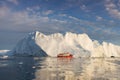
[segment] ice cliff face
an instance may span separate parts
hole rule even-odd
[[[43,51],[45,50],[42,50],[40,46],[37,45],[35,40],[36,36],[36,32],[35,34],[31,33],[33,34],[29,33],[31,34],[25,37],[25,38],[18,42],[18,43],[15,48],[11,51],[14,55],[21,56],[47,56],[46,52]]]
[[[57,54],[61,53],[68,52],[74,55],[74,57],[112,57],[110,56],[120,57],[120,47],[112,44],[110,43],[103,42],[101,45],[98,41],[93,41],[89,38],[87,34],[77,34],[69,32],[68,31],[65,35],[58,33],[57,33],[49,35],[44,35],[44,34],[37,31],[32,33],[31,33],[26,37],[19,42],[13,51],[16,55],[24,55],[22,54],[27,55],[37,55],[44,56],[48,55],[49,56],[56,57],[57,55]]]

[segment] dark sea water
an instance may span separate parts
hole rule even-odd
[[[11,57],[13,58],[4,59],[0,59],[0,80],[120,80],[120,58],[82,58],[64,59],[56,58],[44,57],[38,58],[40,57]]]

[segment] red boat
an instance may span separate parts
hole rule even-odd
[[[56,56],[59,58],[72,58],[74,56],[72,54],[68,53],[61,53]]]

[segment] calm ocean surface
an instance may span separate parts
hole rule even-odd
[[[38,57],[13,57],[15,58],[5,59],[0,59],[0,80],[120,80],[120,58],[81,58],[65,59],[45,57],[40,58]]]

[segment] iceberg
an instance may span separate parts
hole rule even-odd
[[[13,55],[20,56],[43,56],[41,57],[47,56],[46,52],[43,51],[40,46],[39,47],[35,40],[36,36],[35,35],[37,34],[31,33],[30,34],[20,41],[18,43],[15,48],[11,51],[13,54]]]
[[[0,59],[7,59],[8,57],[9,55],[10,57],[10,50],[0,50]]]
[[[10,51],[11,50],[0,50],[0,55],[2,53],[6,53]]]
[[[6,55],[11,51],[9,50],[0,50],[0,56],[5,55]]]
[[[111,43],[104,42],[101,44],[96,40],[93,41],[87,34],[83,33],[84,34],[79,34],[68,32],[67,31],[64,35],[60,33],[56,33],[48,35],[46,35],[38,31],[34,32],[28,34],[30,35],[28,35],[20,41],[19,42],[13,50],[13,54],[16,55],[24,55],[29,56],[27,55],[38,56],[46,56],[57,57],[58,54],[61,53],[69,52],[70,53],[75,57],[109,57],[113,56],[116,57],[120,57],[120,46],[115,45]]]

